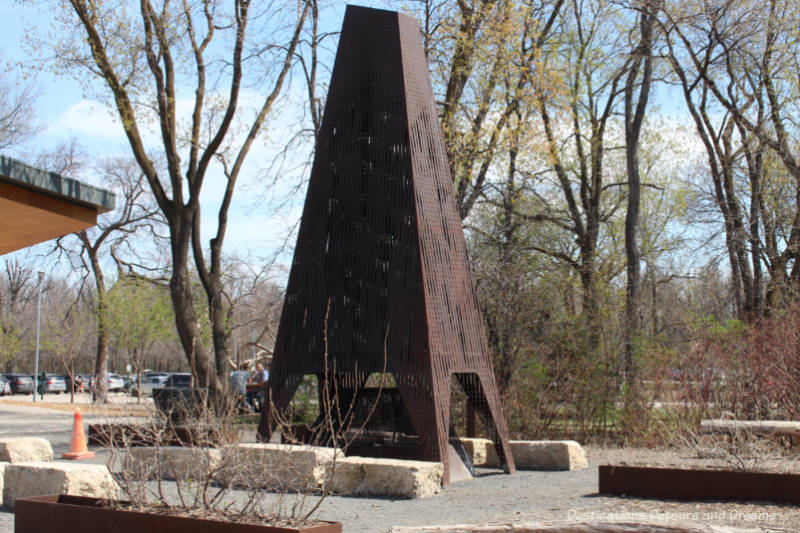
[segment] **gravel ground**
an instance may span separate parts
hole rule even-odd
[[[319,518],[343,522],[345,533],[387,532],[394,526],[409,526],[584,521],[618,522],[623,521],[686,524],[709,524],[788,531],[800,531],[800,507],[766,504],[660,501],[598,496],[597,465],[612,462],[640,462],[673,464],[681,458],[678,453],[667,451],[589,448],[588,452],[590,465],[588,469],[570,472],[519,472],[511,476],[488,470],[481,470],[478,478],[444,487],[438,496],[416,500],[397,500],[370,498],[330,497],[324,501],[317,514]]]
[[[690,525],[725,525],[772,531],[800,531],[800,507],[762,503],[684,502],[598,496],[597,465],[608,463],[649,464],[667,465],[688,464],[712,465],[720,461],[714,458],[699,459],[691,455],[669,450],[620,449],[587,447],[590,466],[584,470],[569,472],[520,472],[511,476],[489,470],[480,470],[478,478],[444,487],[438,496],[416,500],[397,500],[382,498],[328,497],[321,505],[316,517],[326,520],[342,521],[344,533],[386,533],[394,526],[409,526],[582,521],[603,522],[649,522]],[[58,454],[67,446],[71,416],[69,412],[0,403],[0,436],[8,436],[30,425],[34,408],[37,420],[45,419],[38,431],[40,435],[51,439]],[[0,533],[13,532],[13,514],[7,510],[0,511]],[[107,454],[99,453],[96,462],[102,462]],[[271,496],[271,505],[277,500]]]

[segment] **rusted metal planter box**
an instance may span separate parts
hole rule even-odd
[[[800,504],[800,474],[789,474],[717,470],[601,465],[599,469],[599,493],[649,498],[699,500],[772,501],[770,502]]]
[[[101,500],[96,498],[64,495],[48,495],[16,499],[14,533],[40,533],[50,531],[57,531],[89,533],[286,533],[342,533],[342,524],[329,522],[306,528],[291,528],[255,525],[193,518],[167,516],[143,512],[122,510],[109,507]]]

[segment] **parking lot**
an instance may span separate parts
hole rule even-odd
[[[91,394],[87,392],[76,392],[71,399],[70,393],[45,393],[43,397],[37,393],[35,403],[52,404],[62,405],[73,403],[77,405],[88,405],[92,403],[91,398]],[[114,405],[137,405],[137,398],[127,393],[120,392],[108,393],[108,403]],[[0,397],[0,405],[4,402],[33,403],[31,394],[15,394]],[[152,403],[152,398],[142,398],[141,404]]]
[[[152,399],[142,399],[141,403],[137,403],[137,399],[123,393],[112,393],[108,395],[108,405],[91,405],[91,395],[87,393],[76,393],[71,403],[70,394],[51,394],[45,394],[43,401],[38,394],[34,403],[29,395],[0,396],[0,437],[27,436],[38,436],[48,439],[57,455],[67,451],[71,436],[74,412],[77,408],[81,409],[85,423],[92,423],[104,421],[111,417],[144,416],[152,406]]]

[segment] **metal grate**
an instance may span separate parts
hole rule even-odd
[[[417,21],[395,12],[347,6],[281,318],[271,370],[270,391],[274,409],[282,410],[287,406],[305,373],[324,377],[326,360],[340,387],[364,387],[368,375],[385,370],[393,375],[427,459],[444,462],[447,484],[450,399],[450,376],[454,374],[491,433],[505,471],[514,472],[514,467],[467,254]],[[263,409],[259,431],[263,439],[270,436],[269,409]]]

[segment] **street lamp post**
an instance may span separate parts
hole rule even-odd
[[[40,343],[40,329],[41,307],[41,301],[42,283],[45,273],[44,271],[37,271],[38,281],[37,313],[36,338],[35,366],[33,379],[34,381],[33,400],[35,403],[38,387],[38,382]]]

